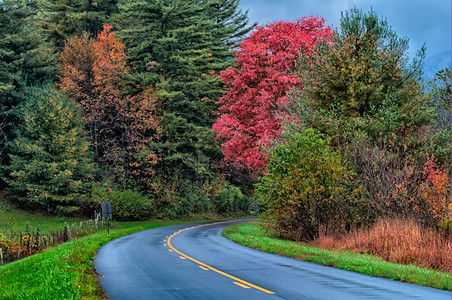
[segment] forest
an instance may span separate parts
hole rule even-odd
[[[310,242],[325,234],[336,235],[389,218],[412,219],[429,228],[450,235],[451,191],[451,75],[448,67],[438,71],[433,81],[423,82],[424,47],[412,57],[408,56],[408,39],[397,35],[384,18],[372,11],[364,12],[356,8],[342,14],[339,29],[333,30],[320,18],[306,16],[292,22],[276,22],[262,26],[249,23],[247,13],[239,8],[239,0],[157,0],[153,1],[131,0],[0,0],[0,153],[2,197],[21,208],[61,216],[91,216],[103,200],[113,202],[115,220],[143,220],[153,218],[175,218],[203,214],[223,216],[260,215],[282,238]]]

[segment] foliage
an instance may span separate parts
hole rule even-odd
[[[238,9],[238,0],[219,1],[215,0],[201,1],[197,0],[183,1],[179,0],[135,1],[119,1],[119,14],[114,16],[114,24],[118,31],[118,36],[127,45],[128,59],[133,69],[133,76],[129,77],[130,82],[139,83],[142,89],[150,84],[154,87],[160,104],[158,115],[162,117],[162,135],[159,141],[151,144],[151,150],[160,156],[155,168],[159,181],[166,187],[184,188],[186,183],[190,181],[189,187],[201,192],[203,184],[218,175],[213,173],[210,166],[221,159],[221,153],[211,128],[217,113],[217,101],[222,92],[222,84],[218,76],[219,72],[231,64],[232,53],[230,50],[250,29],[247,23],[247,14]]]
[[[419,185],[418,196],[419,197],[428,204],[428,208],[433,218],[436,222],[435,226],[441,222],[446,223],[448,219],[450,225],[451,213],[451,178],[436,164],[434,155],[427,155],[427,159],[422,172],[424,179],[424,181]]]
[[[18,125],[19,121],[19,112],[16,107],[24,100],[26,87],[35,84],[40,84],[45,80],[50,81],[56,77],[55,58],[54,52],[44,40],[41,36],[35,20],[37,12],[35,5],[35,1],[29,0],[6,0],[0,2],[0,163],[9,164],[7,153],[8,153],[7,144],[13,140],[15,136],[14,132]]]
[[[423,200],[418,197],[418,189],[419,185],[423,180],[422,171],[425,158],[402,154],[396,149],[389,147],[380,148],[367,139],[362,137],[355,137],[352,142],[348,147],[349,160],[354,169],[357,174],[357,178],[365,188],[369,204],[367,211],[368,218],[375,220],[382,216],[397,217],[408,217],[429,220],[429,215],[428,208]]]
[[[95,187],[93,191],[93,197],[99,202],[110,201],[112,206],[113,219],[119,221],[126,221],[149,220],[154,216],[153,204],[153,200],[134,191],[129,190],[121,191],[109,188]]]
[[[450,177],[451,165],[451,86],[451,74],[449,68],[445,68],[437,72],[435,77],[429,84],[429,89],[430,103],[435,112],[433,122],[430,129],[426,132],[426,136],[424,140],[424,148],[427,153],[434,154],[435,158],[440,164],[444,165],[444,170],[446,170]]]
[[[331,34],[330,27],[324,28],[324,20],[315,18],[302,18],[295,22],[277,22],[263,26],[256,27],[255,31],[244,41],[240,45],[240,49],[235,52],[237,60],[234,67],[230,67],[221,73],[221,78],[230,89],[224,94],[220,101],[222,114],[212,128],[218,133],[217,138],[224,139],[222,147],[226,160],[245,165],[249,168],[261,171],[265,169],[266,157],[262,150],[269,147],[271,140],[278,138],[281,130],[281,118],[288,118],[285,108],[289,104],[286,95],[293,87],[301,87],[297,80],[297,76],[293,73],[298,55],[309,57],[315,44],[320,40],[328,40]]]
[[[423,161],[421,153],[426,149],[419,139],[425,136],[427,126],[432,121],[433,111],[423,90],[422,75],[424,48],[419,51],[410,64],[407,53],[408,39],[399,38],[384,18],[379,18],[373,10],[367,13],[355,8],[342,15],[340,32],[336,33],[331,40],[316,44],[312,55],[308,57],[301,56],[297,69],[302,87],[291,95],[291,111],[298,117],[299,123],[288,124],[285,135],[290,137],[307,128],[313,128],[331,143],[331,148],[339,150],[350,163],[356,174],[355,178],[366,190],[365,196],[369,204],[365,215],[371,221],[381,216],[409,216],[423,219],[428,224],[429,214],[425,201],[417,197],[417,190],[422,178],[421,173]]]
[[[246,198],[238,187],[230,185],[225,185],[218,194],[213,200],[216,212],[221,215],[230,215],[238,212],[245,213],[249,212],[249,199]]]
[[[366,14],[355,8],[341,16],[341,32],[333,37],[332,42],[322,43],[316,46],[314,53],[309,59],[300,57],[300,65],[297,69],[304,87],[294,99],[294,102],[303,102],[298,113],[301,121],[325,134],[332,142],[333,147],[342,147],[358,132],[362,132],[372,141],[382,146],[395,147],[405,150],[416,142],[416,133],[420,127],[431,122],[432,111],[427,107],[427,98],[422,95],[422,72],[424,48],[419,51],[412,64],[408,63],[407,55],[408,39],[399,38],[384,19],[379,18],[373,10]],[[338,122],[328,122],[331,118],[341,120]]]
[[[12,193],[20,202],[29,207],[42,208],[52,213],[64,213],[79,205],[82,197],[89,190],[93,167],[90,161],[90,156],[79,109],[76,104],[50,86],[31,88],[27,100],[22,109],[23,123],[15,139],[10,145],[10,156],[11,164],[5,167],[6,175],[5,180],[9,185]]]
[[[129,72],[125,59],[124,45],[115,36],[110,25],[106,25],[95,41],[90,39],[86,33],[79,37],[73,37],[68,40],[61,55],[62,80],[60,87],[82,106],[84,119],[91,136],[91,143],[95,152],[95,161],[110,168],[114,173],[115,180],[125,185],[135,186],[142,184],[142,189],[150,188],[153,172],[152,166],[156,163],[157,156],[149,150],[149,143],[158,137],[160,132],[159,119],[155,114],[157,102],[152,89],[148,88],[141,92],[133,95],[127,94],[132,87],[124,86],[124,81]]]
[[[49,0],[38,0],[39,18],[39,24],[44,32],[47,39],[51,42],[53,46],[59,50],[63,48],[65,40],[75,35],[80,35],[83,31],[88,32],[93,36],[97,35],[102,29],[102,25],[107,23],[111,14],[117,12],[117,0],[98,0],[94,1],[78,0],[59,0],[55,1]]]
[[[355,175],[349,168],[339,152],[332,151],[330,147],[320,136],[310,129],[305,131],[303,136],[298,134],[294,136],[285,144],[276,147],[269,160],[268,167],[269,173],[261,178],[256,190],[258,198],[264,208],[264,217],[271,221],[272,225],[282,237],[295,240],[311,240],[319,236],[319,225],[326,225],[328,232],[341,232],[353,225],[366,221],[363,209],[366,204],[362,198],[363,190],[353,177]]]

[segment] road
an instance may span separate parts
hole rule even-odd
[[[266,253],[239,245],[221,236],[222,229],[231,224],[245,221],[236,220],[217,223],[190,224],[162,227],[140,232],[114,240],[101,248],[93,263],[102,286],[111,299],[271,299],[427,299],[451,299],[450,292],[408,284],[401,282],[372,277],[352,272],[327,267]]]

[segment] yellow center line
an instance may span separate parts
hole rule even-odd
[[[235,284],[241,287],[246,289],[250,289],[250,287],[246,285],[242,284],[238,282],[232,282]]]
[[[222,275],[237,281],[238,282],[233,282],[236,284],[240,283],[248,287],[252,287],[268,294],[274,294],[274,292],[268,290],[253,284],[241,279],[219,270],[215,268],[197,260],[185,254],[173,247],[171,243],[171,239],[178,234],[182,232],[190,229],[197,228],[205,226],[214,225],[223,223],[227,223],[225,222],[217,222],[215,223],[205,224],[191,227],[180,230],[174,233],[168,238],[167,243],[170,249],[171,249],[180,255],[181,259],[183,257],[192,261],[196,263],[201,266],[202,266]]]

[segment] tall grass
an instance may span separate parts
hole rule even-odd
[[[362,228],[351,231],[344,236],[338,238],[323,234],[311,244],[321,248],[331,248],[348,250],[375,255],[383,258],[388,261],[408,265],[412,264],[424,268],[448,272],[451,272],[451,241],[449,237],[442,234],[436,230],[422,226],[414,220],[410,219],[391,219],[387,218],[378,220],[371,228]]]

